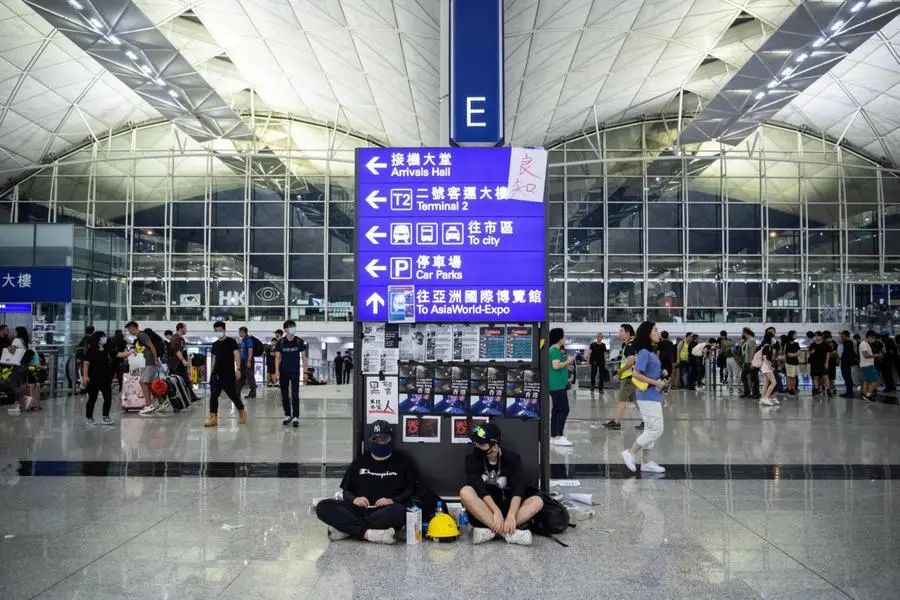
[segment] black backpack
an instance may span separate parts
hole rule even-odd
[[[550,536],[565,532],[570,526],[568,509],[557,500],[544,493],[537,494],[542,498],[544,505],[540,512],[534,517],[530,528],[532,532],[539,535]]]
[[[157,357],[160,360],[165,360],[166,356],[166,350],[165,343],[162,337],[149,328],[145,328],[144,332],[150,339],[156,351]]]
[[[256,357],[260,357],[264,356],[265,352],[265,348],[263,344],[259,339],[252,335],[250,339],[252,344],[253,356]]]

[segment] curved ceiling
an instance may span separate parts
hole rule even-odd
[[[48,15],[63,15],[82,5],[116,14],[139,12],[152,29],[128,30],[129,39],[158,38],[176,52],[180,69],[199,76],[215,97],[218,111],[282,113],[335,127],[386,145],[439,145],[440,33],[438,0],[0,0],[0,179],[4,180],[88,140],[99,139],[130,124],[173,117],[165,104],[141,88],[109,58],[76,31],[54,28]],[[797,0],[506,0],[507,142],[516,145],[546,145],[599,124],[655,115],[701,113],[802,5]],[[805,127],[853,145],[893,166],[900,163],[900,61],[900,19],[894,17],[805,88],[797,88],[772,120]],[[858,18],[897,3],[874,0],[863,2],[827,3],[849,10],[859,4]],[[115,20],[109,20],[102,25],[117,33]]]

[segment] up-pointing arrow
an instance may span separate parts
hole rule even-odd
[[[368,205],[374,209],[378,209],[380,204],[386,203],[387,199],[378,195],[378,190],[374,190],[368,194],[365,200]]]
[[[380,173],[379,169],[386,168],[388,165],[384,162],[380,162],[378,156],[373,156],[365,165],[372,175],[379,175]]]
[[[379,278],[378,272],[384,272],[388,269],[386,266],[378,264],[378,259],[372,259],[365,267],[366,272],[375,279]]]
[[[366,306],[371,307],[372,309],[373,315],[378,315],[379,311],[379,307],[385,306],[385,301],[381,295],[374,291],[366,300]]]
[[[379,227],[376,225],[371,227],[368,231],[365,236],[373,245],[379,245],[378,240],[379,238],[383,239],[387,237],[387,234],[379,231]]]

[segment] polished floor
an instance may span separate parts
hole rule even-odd
[[[552,454],[557,476],[576,479],[580,485],[558,491],[594,493],[596,516],[559,537],[569,547],[538,537],[533,548],[510,547],[500,542],[474,547],[467,543],[386,547],[351,541],[330,543],[310,510],[314,498],[333,495],[350,454],[349,393],[326,387],[304,389],[304,418],[298,430],[281,427],[279,403],[271,389],[250,404],[250,423],[240,428],[224,406],[217,430],[202,429],[202,405],[186,413],[143,418],[114,411],[115,428],[84,427],[82,397],[61,397],[48,402],[40,413],[16,417],[0,414],[0,599],[341,599],[482,597],[486,598],[747,599],[895,599],[900,585],[900,528],[894,520],[900,508],[893,482],[900,469],[900,407],[894,404],[865,405],[861,400],[813,399],[807,392],[776,411],[716,390],[672,393],[665,411],[666,430],[654,457],[671,469],[664,479],[627,478],[617,455],[634,437],[635,413],[619,432],[601,428],[615,408],[614,395],[577,392],[567,432],[575,447]],[[125,476],[133,465],[148,465],[148,477]],[[231,473],[207,470],[229,464]]]

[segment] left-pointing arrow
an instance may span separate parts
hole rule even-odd
[[[366,305],[372,308],[373,315],[378,315],[379,311],[379,308],[385,306],[385,301],[381,295],[374,291],[366,300]]]
[[[365,200],[369,205],[372,208],[376,210],[378,209],[380,204],[384,204],[387,200],[386,198],[378,195],[378,190],[374,190],[368,194]]]
[[[380,162],[378,156],[373,156],[366,164],[366,168],[374,175],[379,175],[380,171],[378,169],[387,168],[388,165],[384,162]]]
[[[378,264],[378,259],[372,259],[365,267],[366,272],[375,279],[379,278],[378,272],[384,272],[388,269],[386,266]]]
[[[374,245],[379,245],[378,238],[383,239],[387,237],[387,234],[379,231],[379,227],[376,225],[370,228],[366,234],[366,238]]]

